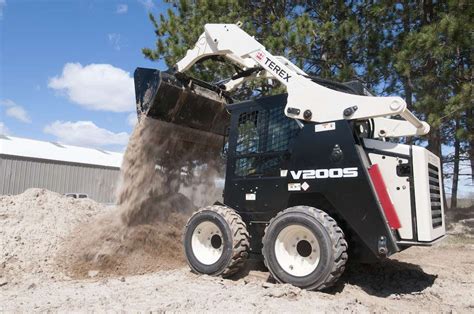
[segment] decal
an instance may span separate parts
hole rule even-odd
[[[288,186],[288,191],[300,191],[301,189],[301,184],[299,183],[289,183]]]
[[[303,171],[299,170],[297,171],[290,171],[291,175],[293,178],[293,179],[297,180],[300,179],[301,175]]]
[[[301,188],[305,191],[310,187],[308,183],[307,182],[303,182],[303,185],[302,183]]]
[[[336,126],[334,122],[330,122],[332,123],[327,123],[319,124],[315,125],[315,132],[321,132],[335,130],[336,128]]]
[[[267,65],[269,69],[273,71],[276,75],[280,77],[287,82],[289,82],[289,80],[291,77],[284,69],[279,66],[273,61],[270,58],[266,57],[265,65]]]
[[[257,51],[256,58],[261,61],[265,58],[265,54],[263,52],[259,51],[258,53]]]
[[[304,179],[304,180],[313,179],[337,178],[349,178],[358,176],[358,167],[351,167],[347,168],[342,168],[320,169],[296,170],[290,170],[291,177],[295,180]]]
[[[256,200],[256,193],[246,193],[245,198],[246,200],[250,200],[252,201]]]
[[[282,177],[286,177],[288,172],[288,170],[280,170],[280,176]]]

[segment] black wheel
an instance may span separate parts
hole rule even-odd
[[[275,279],[280,282],[287,283],[303,288],[311,290],[315,289],[320,290],[332,286],[343,273],[347,259],[347,245],[342,231],[337,224],[335,220],[326,213],[318,209],[306,206],[295,206],[281,212],[271,220],[265,231],[263,239],[263,253],[265,260],[265,264]]]
[[[227,207],[219,205],[213,205],[201,209],[194,213],[188,221],[185,228],[184,239],[185,254],[189,265],[193,271],[198,273],[226,277],[230,276],[238,271],[244,263],[248,256],[249,244],[249,235],[245,224],[237,213],[233,210]]]

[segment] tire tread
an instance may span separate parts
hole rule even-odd
[[[308,215],[315,219],[324,226],[330,236],[333,250],[332,262],[332,266],[330,271],[323,282],[317,286],[312,286],[307,289],[314,290],[312,289],[322,290],[333,286],[341,276],[345,269],[345,265],[348,259],[347,249],[349,248],[343,232],[334,219],[325,212],[319,209],[313,207],[300,205],[288,208],[278,213],[275,217],[271,219],[267,227],[266,227],[262,243],[265,248],[267,240],[267,231],[278,218],[288,213],[297,212]],[[267,263],[267,259],[264,259],[265,266],[272,272],[271,269]],[[273,273],[272,274],[273,277],[278,280]]]
[[[188,220],[186,227],[187,228],[193,217],[204,211],[212,211],[222,216],[229,226],[232,236],[232,257],[228,265],[220,274],[223,277],[228,277],[238,272],[247,259],[250,246],[248,230],[240,215],[232,209],[226,206],[220,205],[211,205],[202,208],[195,212]]]

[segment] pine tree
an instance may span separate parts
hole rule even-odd
[[[459,145],[458,156],[445,161],[460,160],[465,152],[471,163],[471,175],[474,184],[474,105],[472,99],[472,49],[474,22],[473,6],[466,0],[452,1],[440,1],[426,0],[421,2],[406,0],[395,2],[389,0],[377,1],[334,1],[328,0],[310,1],[195,0],[166,1],[173,7],[159,17],[149,14],[157,36],[155,47],[142,49],[145,57],[152,60],[162,59],[170,68],[185,55],[186,51],[194,46],[206,23],[230,23],[243,22],[243,29],[257,38],[273,55],[283,55],[310,74],[341,81],[358,79],[366,83],[369,88],[381,95],[400,95],[405,98],[409,109],[431,125],[431,131],[428,136],[414,141],[422,144],[427,143],[428,149],[441,157],[442,145],[453,146]],[[237,70],[233,67],[210,61],[206,61],[192,68],[191,75],[214,83],[230,76]],[[277,84],[269,84],[267,80],[249,84],[236,95],[238,100],[282,91],[282,87]]]

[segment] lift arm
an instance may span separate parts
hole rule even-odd
[[[201,59],[210,56],[223,56],[243,69],[248,69],[254,67],[261,67],[265,73],[259,74],[259,76],[275,79],[286,86],[288,95],[285,113],[288,117],[306,121],[321,123],[344,119],[353,120],[383,117],[399,115],[406,120],[400,127],[400,122],[385,121],[390,119],[378,120],[381,126],[394,134],[393,129],[403,128],[405,135],[395,135],[400,136],[423,135],[429,133],[429,124],[421,121],[407,109],[405,101],[399,97],[372,97],[348,94],[330,89],[316,83],[306,76],[304,72],[288,60],[282,57],[276,57],[266,51],[265,47],[244,31],[236,24],[206,24],[204,33],[200,36],[194,48],[187,51],[187,55],[176,64],[175,71],[184,72]],[[227,86],[233,89],[247,80],[241,77],[237,82],[228,82]],[[398,123],[398,127],[393,125]]]

